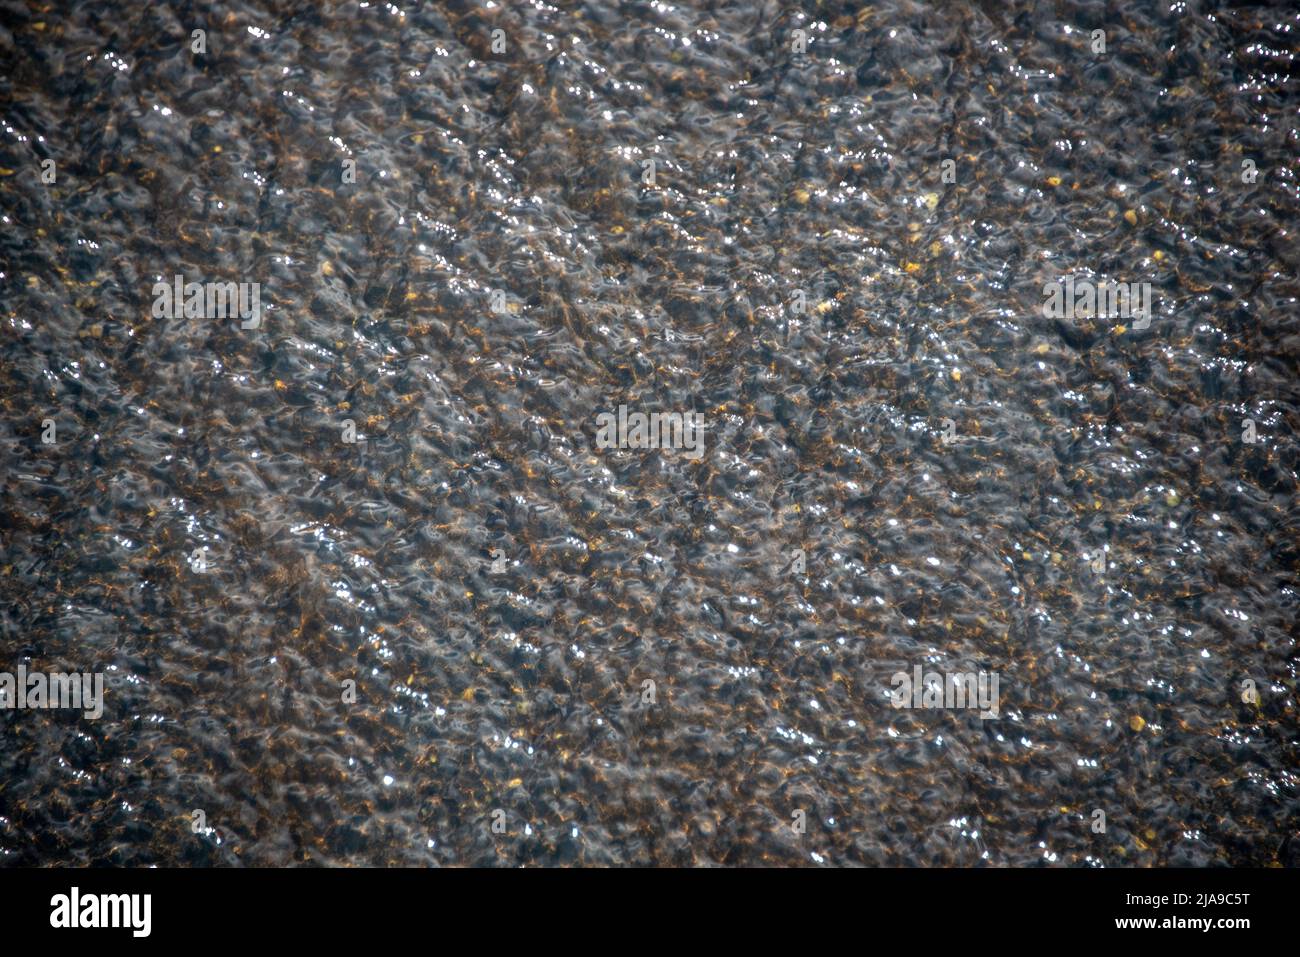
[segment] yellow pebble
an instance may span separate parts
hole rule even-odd
[[[1137,216],[1135,210],[1129,209],[1124,214],[1124,218],[1130,226],[1135,226],[1137,222]]]
[[[1129,719],[1129,725],[1132,731],[1137,732],[1141,732],[1144,728],[1146,724],[1145,720],[1141,716],[1135,715]]]
[[[1061,185],[1062,181],[1060,177],[1052,176],[1047,178],[1047,183],[1053,187],[1057,187]]]

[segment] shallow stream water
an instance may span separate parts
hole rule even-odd
[[[1300,153],[1296,8],[1203,3],[456,3],[4,3],[0,26],[0,670],[104,672],[104,714],[0,709],[0,862],[29,865],[1300,865],[1296,630]],[[595,415],[622,405],[645,412],[700,412],[705,452],[597,449]],[[914,669],[998,675],[999,715],[892,707],[892,675]],[[1045,316],[1044,285],[1068,276],[1151,284],[1150,322]],[[154,316],[154,282],[185,279],[260,283],[262,321]]]

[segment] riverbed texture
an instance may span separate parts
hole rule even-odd
[[[102,674],[102,716],[0,698],[0,862],[10,865],[1294,866],[1300,863],[1300,735],[1296,683],[1300,309],[1300,14],[1293,4],[951,2],[249,2],[200,4],[0,1],[0,672]],[[703,452],[597,441],[598,414],[700,414]],[[927,675],[967,676],[997,700],[925,699]],[[1093,309],[1058,295],[1067,281],[1135,293]],[[201,288],[193,304],[161,301],[177,278]],[[208,283],[249,294],[214,313]]]

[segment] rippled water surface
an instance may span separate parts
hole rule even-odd
[[[1300,863],[1296,621],[1300,208],[1296,9],[1186,2],[728,3],[4,3],[0,15],[0,669],[104,671],[108,694],[98,722],[74,712],[0,710],[0,859],[11,864],[379,865],[484,864],[1260,865]],[[594,415],[618,407],[705,415],[705,455],[596,448]],[[917,667],[999,675],[1000,715],[891,708],[891,675]],[[153,317],[153,282],[175,276],[262,284],[263,322]],[[1066,275],[1152,284],[1150,328],[1118,319],[1047,319],[1043,285]],[[343,443],[346,419],[367,441]]]

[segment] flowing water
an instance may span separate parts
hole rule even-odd
[[[176,865],[1295,865],[1300,863],[1296,631],[1300,152],[1296,8],[1183,2],[618,3],[2,2],[0,20],[0,670],[103,672],[104,711],[0,709],[0,860],[10,864]],[[596,414],[620,407],[704,416],[704,452],[598,448]],[[1048,286],[1065,276],[1150,285],[1148,319],[1046,315]],[[995,674],[998,712],[893,707],[895,673]],[[155,282],[259,283],[260,325],[157,308]]]

